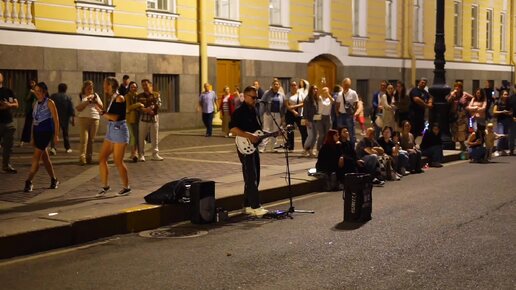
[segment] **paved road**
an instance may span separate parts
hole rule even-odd
[[[516,196],[514,175],[516,157],[504,157],[491,164],[471,164],[463,162],[448,165],[440,169],[430,169],[422,175],[410,175],[400,182],[390,182],[385,188],[374,188],[374,219],[360,227],[352,227],[342,222],[343,206],[340,192],[318,193],[294,201],[298,209],[315,209],[315,214],[295,214],[295,219],[273,220],[249,220],[234,216],[227,224],[193,228],[207,231],[208,235],[184,239],[167,239],[147,238],[134,234],[120,236],[83,247],[64,250],[0,263],[0,278],[3,289],[283,289],[333,289],[356,288],[379,289],[434,288],[487,289],[514,289],[516,285]],[[167,229],[170,232],[178,232],[193,226],[185,225]],[[278,209],[288,205],[277,205]]]

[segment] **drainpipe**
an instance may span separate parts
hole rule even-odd
[[[413,37],[414,29],[412,25],[413,23],[413,14],[411,9],[411,5],[412,1],[404,1],[405,6],[406,4],[407,22],[408,31],[407,44],[408,48],[407,53],[408,51],[408,57],[410,58],[411,62],[411,63],[410,86],[406,86],[409,88],[415,86],[416,78],[416,57],[414,53],[413,52]]]
[[[514,22],[514,1],[510,1],[510,10],[509,14],[510,22],[509,20],[510,26],[509,24],[510,40],[510,47],[509,51],[511,68],[511,80],[513,85],[516,85],[515,72],[516,63],[514,57],[514,32],[515,34],[514,27],[515,23]]]
[[[208,82],[208,56],[207,49],[206,26],[206,13],[205,9],[206,1],[202,0],[197,0],[198,8],[198,33],[199,49],[200,71],[200,79],[199,77],[201,88],[203,84]]]

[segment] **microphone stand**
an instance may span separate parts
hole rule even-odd
[[[285,211],[278,211],[266,214],[266,216],[278,218],[288,217],[293,219],[293,213],[309,213],[313,214],[316,212],[313,210],[299,210],[294,208],[293,201],[293,193],[291,183],[291,173],[289,163],[289,152],[288,147],[284,144],[279,147],[283,148],[286,162],[286,172],[288,183],[289,210]],[[266,109],[266,113],[271,116],[272,119],[279,131],[284,140],[287,140],[286,132],[284,132],[270,111],[270,108]],[[287,126],[287,131],[294,130],[294,126]]]

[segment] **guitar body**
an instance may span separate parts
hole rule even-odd
[[[266,133],[260,130],[256,130],[253,134],[259,136],[259,141],[255,144],[254,144],[248,139],[244,137],[236,136],[235,141],[238,150],[241,154],[245,155],[249,155],[255,152],[256,150],[256,146],[264,139],[268,137],[275,136],[279,136],[277,135],[281,132],[280,131],[268,133]]]
[[[258,144],[254,144],[248,139],[244,137],[236,136],[235,141],[237,148],[239,152],[245,155],[249,155],[255,152],[256,151],[256,147],[262,139],[262,137],[258,143]],[[264,136],[265,134],[262,130],[258,130],[253,133],[259,136]]]

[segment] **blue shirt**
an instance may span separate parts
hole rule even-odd
[[[199,100],[202,106],[202,112],[205,113],[210,113],[214,112],[215,108],[215,102],[217,98],[217,97],[214,91],[210,91],[208,92],[202,92],[200,96],[199,95]]]

